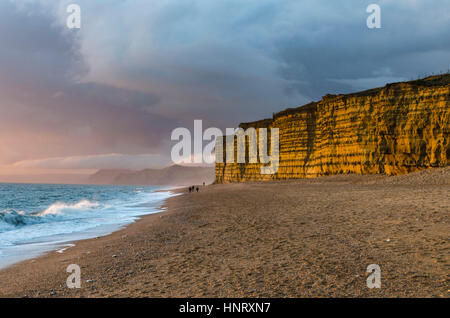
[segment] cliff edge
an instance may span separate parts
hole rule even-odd
[[[273,115],[272,119],[265,119],[250,123],[241,123],[240,128],[279,128],[279,169],[275,174],[267,175],[260,174],[261,163],[216,163],[216,182],[220,183],[305,178],[334,174],[354,173],[359,174],[379,174],[398,175],[434,167],[444,167],[449,164],[450,152],[449,138],[450,98],[450,74],[445,74],[408,82],[393,83],[380,88],[344,95],[325,95],[320,102],[315,102],[296,108],[287,109]]]

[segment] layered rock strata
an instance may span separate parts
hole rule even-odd
[[[320,101],[296,108],[287,109],[273,115],[273,118],[239,125],[245,130],[252,128],[266,128],[270,134],[271,128],[279,128],[279,164],[277,172],[273,174],[261,174],[262,162],[253,163],[249,162],[248,137],[246,141],[246,162],[237,164],[237,143],[235,137],[234,148],[234,163],[227,163],[224,153],[223,163],[216,163],[216,182],[220,183],[318,177],[325,175],[350,173],[363,174],[380,174],[397,175],[428,168],[448,166],[450,156],[449,135],[450,103],[450,75],[446,74],[414,81],[389,84],[384,87],[346,95],[326,95]],[[226,150],[226,141],[222,142]]]

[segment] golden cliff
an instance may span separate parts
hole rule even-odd
[[[216,163],[216,182],[221,183],[266,180],[279,180],[297,178],[310,178],[324,175],[348,173],[397,175],[428,168],[448,166],[450,156],[449,134],[450,102],[450,74],[425,78],[417,81],[389,84],[384,87],[346,95],[327,95],[320,101],[297,108],[285,110],[274,115],[272,119],[266,119],[251,123],[244,123],[239,126],[245,130],[251,128],[279,128],[279,167],[275,174],[260,174],[261,163],[230,163]],[[236,139],[234,156],[236,160]],[[248,139],[247,142],[247,156],[248,160]]]

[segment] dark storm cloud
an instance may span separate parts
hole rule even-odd
[[[201,0],[183,1],[168,0],[164,1],[121,2],[117,7],[102,8],[102,18],[87,19],[89,33],[84,38],[84,48],[90,55],[91,66],[105,60],[105,55],[94,47],[107,47],[110,51],[106,58],[123,80],[132,87],[155,87],[165,97],[157,109],[170,115],[174,109],[185,118],[206,117],[214,122],[238,124],[234,119],[250,120],[265,116],[284,107],[302,104],[311,99],[318,99],[327,93],[348,92],[408,79],[448,69],[450,24],[448,1],[438,0],[431,5],[426,1],[403,0],[379,1],[382,12],[382,29],[368,30],[366,23],[367,16],[366,7],[374,1],[316,1],[242,0],[212,1]],[[90,74],[96,79],[108,77],[104,67],[96,66]],[[89,13],[98,12],[86,2]],[[105,27],[105,21],[109,21],[110,28]],[[160,87],[170,87],[169,92]],[[101,37],[106,31],[107,37]]]
[[[340,1],[334,1],[333,4],[322,2],[316,5],[324,10],[317,15],[310,16],[302,27],[302,32],[293,32],[290,36],[277,41],[281,59],[285,64],[281,70],[281,74],[292,82],[292,88],[314,99],[318,99],[326,93],[342,93],[384,85],[388,82],[407,80],[448,70],[450,58],[450,24],[449,3],[445,1],[435,1],[432,6],[426,1],[380,1],[382,25],[382,29],[368,29],[364,23],[369,14],[364,10],[371,1],[346,1],[346,6],[342,6]]]
[[[0,3],[0,74],[0,91],[2,95],[0,126],[0,160],[13,161],[50,157],[85,156],[119,153],[124,154],[168,153],[170,131],[177,126],[192,126],[193,119],[204,119],[204,126],[231,127],[241,122],[259,119],[285,108],[301,105],[329,93],[346,93],[449,69],[450,57],[450,13],[448,1],[403,0],[374,1],[381,6],[382,28],[371,30],[366,27],[366,8],[372,1],[260,0],[190,0],[126,1],[78,0],[82,10],[82,29],[74,32],[64,27],[67,4],[74,2],[46,0],[34,1],[17,0]],[[102,157],[94,157],[97,164]]]
[[[5,44],[0,50],[0,92],[2,98],[0,104],[0,156],[2,162],[12,162],[22,160],[60,156],[89,155],[118,153],[137,154],[157,152],[162,145],[167,142],[171,127],[175,125],[174,120],[152,113],[152,108],[160,100],[156,95],[94,82],[79,82],[89,70],[80,53],[80,41],[79,34],[65,30],[61,25],[55,22],[55,17],[41,5],[34,3],[17,6],[9,1],[0,3],[0,41]],[[129,158],[124,156],[124,166]]]

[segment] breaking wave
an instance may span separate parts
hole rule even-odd
[[[85,211],[99,206],[100,205],[96,202],[92,202],[88,200],[81,200],[81,201],[75,204],[66,204],[68,203],[57,202],[53,204],[44,211],[40,213],[36,214],[39,216],[52,215],[57,215],[61,214],[65,212],[81,211]]]
[[[24,213],[20,211],[18,212],[9,210],[5,210],[7,211],[0,212],[0,230],[5,227],[9,227],[14,226],[14,227],[21,226],[29,224],[34,224],[39,222],[39,217],[22,214]]]
[[[74,241],[108,234],[135,220],[144,215],[161,211],[160,206],[163,200],[175,194],[168,191],[160,191],[161,187],[143,186],[136,187],[130,186],[105,186],[71,185],[7,184],[0,184],[0,268],[18,259],[24,259],[33,257],[34,253],[46,251],[50,248],[55,250],[62,244]]]
[[[0,212],[0,231],[3,230],[11,229],[11,227],[17,227],[41,223],[55,221],[58,219],[62,219],[69,214],[74,214],[86,212],[100,206],[97,202],[92,202],[88,200],[81,200],[79,203],[71,204],[61,202],[57,202],[49,206],[48,208],[41,212],[33,214],[26,214],[22,211],[17,211],[9,209]],[[61,216],[58,218],[55,216]]]

